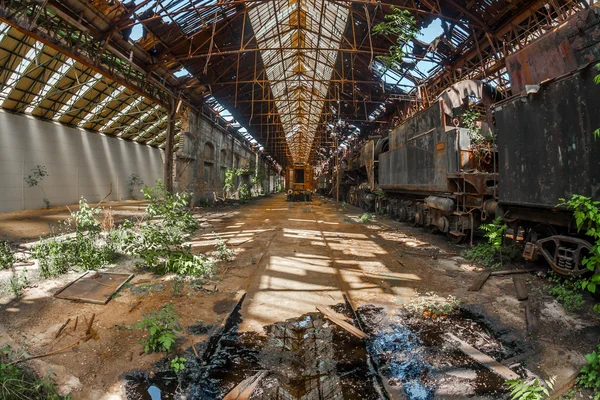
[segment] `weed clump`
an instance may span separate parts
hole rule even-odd
[[[462,300],[454,296],[450,295],[445,298],[438,296],[431,292],[427,292],[424,296],[420,296],[412,300],[407,304],[406,308],[416,314],[423,315],[424,318],[429,319],[445,318],[459,309]]]
[[[484,224],[479,227],[485,232],[483,236],[487,238],[487,243],[480,243],[462,252],[460,255],[469,260],[481,263],[485,267],[495,270],[500,268],[506,263],[514,260],[518,253],[517,249],[513,246],[504,246],[503,241],[504,233],[508,226],[503,223],[501,218],[497,217],[491,224]]]
[[[16,358],[13,351],[10,346],[4,346],[0,351],[0,399],[37,399],[58,400],[67,399],[70,397],[63,397],[57,392],[55,382],[50,378],[41,379],[30,371],[12,364]]]
[[[16,261],[14,254],[7,241],[0,241],[0,269],[6,269],[11,268]]]
[[[84,198],[79,201],[79,210],[71,213],[71,218],[63,222],[59,222],[57,231],[53,231],[51,237],[46,239],[40,239],[39,243],[32,247],[32,256],[39,261],[40,275],[45,278],[55,277],[65,273],[76,266],[81,270],[97,270],[107,265],[116,258],[116,251],[112,235],[103,236],[100,224],[96,218],[100,215],[101,209],[90,207]],[[64,236],[74,232],[74,235]]]
[[[152,311],[144,317],[142,321],[139,322],[134,326],[138,329],[143,330],[148,332],[148,336],[140,340],[140,343],[144,344],[144,350],[146,353],[153,352],[169,352],[174,345],[176,340],[176,334],[182,330],[179,320],[180,316],[174,308],[171,302],[160,309]]]
[[[594,400],[600,400],[600,346],[599,344],[597,350],[585,356],[587,364],[583,366],[577,381],[577,385],[582,388],[591,389],[594,391]]]
[[[370,213],[364,213],[360,216],[359,221],[362,223],[367,223],[371,221],[374,217],[374,215]]]

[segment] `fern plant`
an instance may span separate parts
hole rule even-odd
[[[589,354],[585,356],[587,363],[582,369],[577,381],[577,384],[581,387],[591,389],[594,391],[594,400],[600,400],[600,345],[598,345],[598,349]]]
[[[176,340],[176,333],[182,330],[179,320],[180,316],[174,308],[172,303],[169,303],[158,310],[153,310],[143,318],[144,319],[135,325],[137,329],[143,330],[148,332],[148,336],[140,341],[144,346],[145,353],[152,352],[158,352],[162,351],[167,352],[173,348]]]
[[[550,397],[550,392],[553,388],[554,382],[554,377],[548,379],[547,386],[539,383],[538,378],[531,382],[527,382],[522,379],[518,379],[506,381],[505,384],[511,392],[510,393],[510,400],[543,400]]]

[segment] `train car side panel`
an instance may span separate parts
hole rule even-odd
[[[600,127],[600,87],[594,84],[595,69],[589,68],[543,85],[537,93],[514,98],[495,107],[495,116],[499,150],[501,191],[499,200],[501,204],[509,204],[522,206],[551,208],[559,204],[559,199],[578,194],[600,198],[600,141],[594,140],[593,131]]]
[[[457,162],[451,154],[456,154],[455,146],[456,134],[446,132],[443,109],[443,103],[440,101],[417,115],[395,129],[390,135],[390,151],[383,153],[379,156],[379,186],[385,190],[394,190],[428,192],[450,192],[446,174],[450,171],[455,171]]]

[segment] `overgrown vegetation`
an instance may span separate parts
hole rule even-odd
[[[461,304],[462,300],[451,295],[445,298],[438,296],[431,292],[427,292],[424,296],[420,296],[410,301],[406,307],[413,312],[417,314],[423,315],[424,318],[429,319],[445,318],[449,315],[457,311]]]
[[[387,69],[397,67],[403,60],[406,55],[405,46],[411,39],[415,38],[419,31],[416,25],[416,21],[409,11],[392,6],[389,14],[385,15],[384,21],[373,26],[372,35],[389,35],[396,38],[396,42],[389,49],[389,55],[385,56],[381,55],[376,57]]]
[[[593,390],[594,394],[594,400],[600,400],[600,346],[599,344],[597,350],[585,356],[587,363],[582,369],[576,383],[579,387]]]
[[[507,246],[503,244],[503,238],[507,225],[503,223],[502,219],[499,217],[489,224],[483,224],[479,227],[484,231],[484,236],[487,240],[487,243],[480,243],[464,251],[460,254],[467,259],[480,263],[487,268],[496,269],[500,268],[506,263],[512,261],[518,254],[517,249],[512,246]]]
[[[125,222],[113,235],[118,245],[119,250],[128,255],[143,259],[138,265],[147,267],[157,274],[173,273],[190,276],[210,276],[214,273],[215,261],[201,254],[192,254],[190,245],[185,243],[194,231],[199,227],[199,223],[194,217],[187,207],[190,197],[188,193],[177,193],[173,194],[167,191],[163,183],[159,181],[154,188],[146,187],[141,190],[145,198],[149,203],[146,209],[147,219],[134,222],[130,221]]]
[[[137,198],[134,194],[136,190],[143,187],[144,183],[138,173],[133,173],[128,177],[127,182],[127,187],[130,199],[135,199]]]
[[[247,184],[244,183],[239,186],[238,191],[239,195],[239,199],[244,202],[250,199],[251,199],[250,189],[249,188]]]
[[[215,234],[217,243],[216,246],[217,250],[214,252],[217,259],[224,261],[230,262],[234,260],[235,256],[235,252],[227,246],[224,240],[219,236]]]
[[[14,254],[7,241],[0,241],[0,269],[7,269],[12,267],[16,261]]]
[[[241,175],[241,171],[242,170],[233,168],[234,169],[228,169],[225,171],[224,184],[223,190],[224,190],[228,198],[229,198],[233,195],[232,191],[233,192],[235,188],[236,177],[240,175]]]
[[[100,224],[96,218],[100,215],[101,209],[97,207],[93,208],[89,206],[85,199],[81,199],[79,203],[79,210],[71,213],[71,218],[63,222],[59,221],[57,230],[53,230],[52,236],[46,239],[40,239],[39,243],[32,247],[32,256],[38,260],[40,275],[45,278],[58,276],[74,268],[81,270],[97,270],[107,265],[115,259],[116,253],[112,235],[102,235]]]
[[[38,187],[42,190],[43,196],[43,201],[46,206],[46,208],[50,208],[51,204],[47,198],[45,192],[42,182],[48,175],[47,168],[43,165],[37,165],[31,169],[31,173],[27,176],[23,178],[28,187]]]
[[[183,331],[179,321],[180,316],[175,310],[172,303],[169,303],[158,310],[153,310],[148,314],[139,322],[135,325],[137,329],[147,331],[147,337],[141,339],[140,343],[144,344],[144,350],[146,353],[151,352],[169,352],[175,344],[177,332]]]
[[[510,397],[511,400],[539,400],[548,399],[550,396],[550,392],[553,388],[554,382],[554,378],[550,378],[545,385],[539,383],[538,379],[528,382],[522,379],[518,379],[506,381],[505,384],[511,392]]]
[[[564,279],[551,272],[548,278],[549,281],[555,284],[547,288],[548,293],[557,299],[563,306],[567,312],[571,312],[579,310],[584,305],[583,296],[580,291],[581,287],[581,283],[575,279]]]
[[[484,164],[488,164],[491,162],[493,137],[490,132],[483,133],[479,123],[481,119],[481,113],[475,107],[471,105],[464,110],[462,116],[462,123],[465,128],[467,128],[470,139],[470,147],[472,151],[473,160],[480,170]]]
[[[55,382],[50,378],[41,379],[29,370],[12,364],[16,359],[14,352],[9,346],[4,346],[0,351],[0,399],[21,400],[37,399],[52,400],[69,399],[70,396],[64,397],[57,393]]]
[[[583,232],[593,239],[592,246],[587,256],[582,259],[582,265],[589,269],[591,276],[582,278],[580,282],[581,288],[595,294],[598,285],[600,284],[600,201],[595,201],[590,197],[574,194],[569,200],[561,199],[560,206],[565,206],[573,212],[578,232]],[[594,309],[596,312],[600,312],[600,304],[595,304]]]
[[[7,284],[7,289],[16,297],[20,297],[23,289],[29,285],[29,282],[27,276],[27,271],[23,270],[19,275],[19,272],[13,269],[9,280]]]
[[[371,221],[374,218],[373,214],[369,213],[364,213],[360,216],[359,221],[362,223],[367,223]]]

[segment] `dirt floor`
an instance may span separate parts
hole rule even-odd
[[[461,319],[436,324],[435,329],[453,333],[501,361],[506,358],[517,356],[510,364],[517,372],[529,371],[544,378],[556,375],[558,388],[585,363],[584,355],[594,350],[600,336],[600,318],[592,312],[592,301],[588,297],[581,312],[569,313],[543,290],[546,280],[534,273],[526,274],[529,301],[517,301],[512,276],[491,276],[480,291],[467,291],[482,269],[458,256],[465,247],[449,243],[444,236],[427,233],[421,229],[383,218],[364,224],[357,221],[363,211],[352,207],[337,211],[332,200],[319,197],[310,203],[288,203],[283,195],[273,195],[245,204],[198,210],[197,216],[203,223],[191,242],[196,252],[214,251],[216,232],[236,251],[235,261],[219,263],[217,279],[199,288],[187,284],[175,289],[171,276],[156,276],[135,268],[135,260],[123,259],[109,270],[135,273],[133,280],[106,305],[73,302],[54,298],[54,292],[81,274],[74,272],[55,280],[35,281],[17,300],[4,293],[0,301],[0,341],[25,350],[34,355],[60,349],[79,340],[86,329],[86,321],[95,315],[93,326],[97,334],[91,339],[60,353],[28,362],[41,374],[53,373],[63,393],[71,393],[73,399],[125,399],[126,375],[133,371],[151,371],[154,364],[164,358],[163,354],[144,354],[139,343],[142,333],[130,327],[142,318],[144,313],[173,301],[184,326],[221,326],[244,292],[246,297],[239,312],[242,319],[236,329],[246,335],[265,336],[264,326],[276,326],[283,322],[303,326],[305,317],[322,327],[323,322],[313,315],[317,308],[344,304],[344,293],[363,316],[379,315],[394,336],[392,340],[371,325],[364,328],[381,342],[376,348],[400,342],[403,334],[400,325],[411,327],[410,340],[430,344],[429,350],[421,353],[425,364],[448,359],[432,350],[451,346],[432,334],[427,323],[414,328],[410,318],[401,312],[402,306],[420,295],[455,296],[463,301]],[[64,208],[0,215],[0,237],[15,242],[27,242],[48,232],[48,224],[69,215]],[[405,388],[396,398],[478,398],[479,393],[470,382],[473,368],[460,368],[435,372],[424,385],[431,388],[424,396]],[[178,352],[190,354],[190,346],[207,340],[208,333],[191,334],[187,329],[178,338]],[[139,213],[143,205],[139,202],[108,203],[122,219]],[[394,354],[400,350],[393,346],[385,349],[387,366],[393,365]],[[69,317],[72,322],[56,340],[55,334]],[[503,398],[507,395],[495,393],[480,398]],[[527,328],[526,308],[530,310],[530,335]],[[35,274],[35,265],[26,267],[31,275]],[[330,398],[306,395],[291,398]],[[77,317],[79,322],[75,331],[72,323]],[[397,385],[390,379],[384,385]]]

